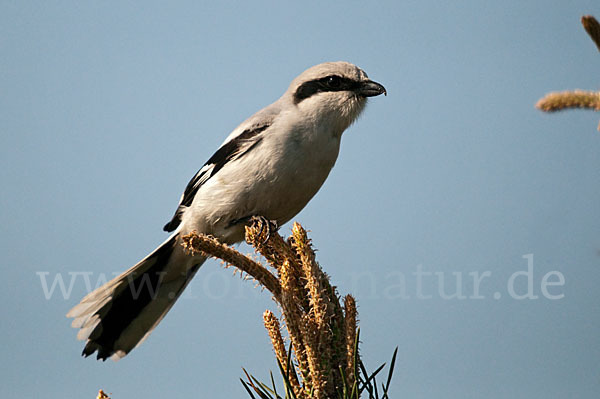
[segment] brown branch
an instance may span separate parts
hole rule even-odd
[[[184,248],[193,253],[205,256],[219,258],[232,265],[251,276],[274,295],[279,302],[281,295],[281,287],[279,282],[276,277],[259,263],[252,260],[230,247],[218,241],[216,238],[200,234],[194,231],[182,237]]]

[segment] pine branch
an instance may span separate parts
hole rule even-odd
[[[273,298],[280,308],[291,346],[286,352],[281,324],[276,316],[269,309],[263,314],[264,324],[270,338],[285,385],[286,398],[308,399],[335,398],[358,399],[361,393],[367,391],[371,399],[379,399],[375,375],[383,366],[368,376],[358,354],[358,333],[356,303],[352,295],[346,295],[342,307],[335,287],[331,285],[328,277],[316,260],[314,249],[305,229],[295,222],[291,236],[285,241],[275,230],[272,225],[264,226],[265,220],[257,217],[246,229],[246,241],[267,260],[275,274],[266,267],[211,237],[193,232],[183,237],[183,246],[192,253],[219,258],[226,262],[226,267],[235,267],[248,275],[273,294]],[[269,387],[246,372],[247,380],[242,383],[250,396],[265,399],[279,399],[274,382]],[[389,386],[389,379],[385,391]]]

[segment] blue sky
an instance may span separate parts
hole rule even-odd
[[[600,137],[597,113],[578,111],[549,115],[535,110],[534,103],[548,91],[597,88],[600,56],[578,21],[583,14],[600,15],[598,1],[427,2],[221,2],[206,6],[201,2],[1,1],[0,6],[0,83],[2,264],[4,276],[0,355],[6,360],[0,386],[1,397],[94,397],[100,387],[118,398],[149,397],[247,397],[238,381],[244,367],[263,379],[277,367],[261,322],[264,309],[276,309],[268,296],[211,261],[204,265],[179,302],[146,342],[119,363],[80,358],[82,347],[64,314],[87,292],[85,277],[92,286],[137,262],[166,237],[160,228],[170,218],[185,184],[237,124],[281,95],[293,78],[308,67],[324,61],[345,60],[356,64],[388,89],[388,96],[373,98],[361,119],[344,134],[339,160],[324,187],[296,219],[311,231],[321,263],[342,294],[354,293],[359,305],[363,359],[372,368],[389,359],[395,346],[400,347],[392,391],[393,397],[532,398],[595,397],[600,389],[600,289]],[[64,292],[52,282],[64,281]]]

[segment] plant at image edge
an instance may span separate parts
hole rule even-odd
[[[537,102],[536,107],[541,110],[547,112],[553,112],[568,109],[579,108],[600,111],[600,92],[577,90],[572,91],[556,92],[548,94]],[[592,15],[582,16],[581,22],[584,28],[596,45],[600,52],[600,24]],[[597,129],[600,130],[600,123]]]

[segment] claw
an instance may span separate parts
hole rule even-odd
[[[270,221],[263,216],[254,216],[250,218],[249,223],[251,225],[258,224],[259,228],[258,236],[261,237],[266,227],[266,234],[265,238],[261,244],[265,244],[270,238],[272,233],[277,231],[279,228],[277,223],[274,219]]]

